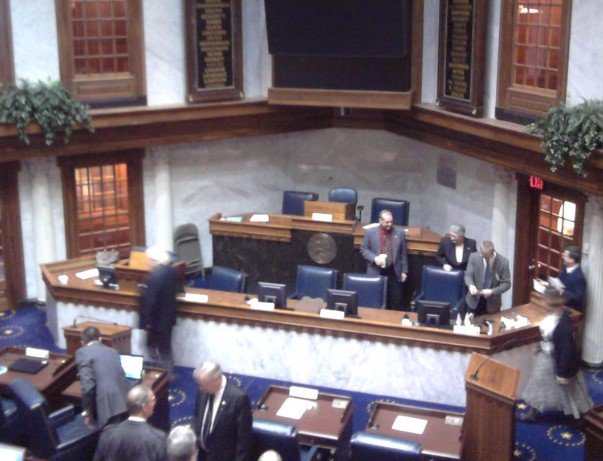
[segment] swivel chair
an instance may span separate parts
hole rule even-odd
[[[371,307],[383,309],[386,307],[387,299],[387,278],[383,276],[358,273],[345,273],[343,277],[343,290],[356,291],[357,293],[358,305],[364,307]]]
[[[304,202],[308,200],[309,201],[314,201],[318,200],[319,195],[313,192],[291,191],[283,191],[282,214],[289,215],[295,215],[304,216]]]
[[[313,298],[321,298],[326,301],[327,289],[336,287],[338,271],[334,269],[304,265],[298,265],[296,284],[296,289],[294,294],[289,297],[293,299],[300,299],[305,296]]]
[[[352,435],[350,442],[351,452],[350,461],[409,461],[421,459],[421,445],[417,442],[391,437],[371,432],[361,431]]]
[[[316,446],[312,446],[307,448],[300,446],[299,442],[297,429],[292,425],[285,423],[255,418],[253,418],[252,428],[254,439],[254,459],[258,459],[261,454],[268,450],[274,450],[280,454],[283,460],[292,461],[308,461],[317,459],[319,451]]]
[[[175,229],[173,238],[174,246],[174,251],[178,260],[182,261],[186,264],[185,275],[189,277],[199,274],[204,276],[204,271],[198,227],[193,223],[181,224]]]
[[[18,443],[18,437],[22,429],[18,423],[16,402],[14,400],[5,398],[0,398],[0,442],[9,443]]]
[[[415,297],[414,301],[422,300],[448,302],[451,307],[451,318],[455,317],[459,308],[462,304],[466,293],[464,281],[464,272],[460,270],[445,271],[442,267],[427,265],[423,266],[422,285],[421,292]]]
[[[393,224],[401,226],[408,226],[409,216],[409,207],[410,205],[408,201],[385,198],[373,198],[371,205],[371,223],[375,223],[379,221],[379,215],[382,210],[386,209],[392,212]]]
[[[248,275],[240,271],[220,266],[212,266],[211,273],[207,278],[207,288],[215,290],[244,293],[245,292]]]
[[[339,188],[334,188],[330,190],[328,196],[328,200],[332,202],[351,203],[356,207],[358,196],[357,190],[353,188],[346,188],[343,187]]]

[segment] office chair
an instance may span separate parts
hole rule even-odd
[[[304,265],[298,265],[296,284],[296,292],[289,297],[295,299],[300,299],[305,296],[313,298],[321,298],[326,301],[327,289],[336,287],[338,271],[334,269]]]
[[[408,461],[421,459],[421,445],[417,442],[387,436],[372,432],[362,431],[352,435],[350,442],[351,454],[350,461]]]
[[[393,224],[403,226],[408,226],[409,216],[409,207],[410,205],[408,201],[385,198],[373,198],[371,205],[371,223],[375,223],[379,221],[379,213],[385,209],[389,210],[392,214]]]
[[[19,422],[17,416],[17,408],[15,400],[4,398],[0,398],[0,442],[9,443],[16,443],[19,436],[23,428],[19,426]]]
[[[244,293],[245,292],[248,275],[240,271],[220,266],[213,266],[207,278],[207,289]]]
[[[465,295],[464,272],[461,270],[452,270],[447,272],[443,268],[438,266],[427,265],[423,266],[422,285],[421,292],[415,297],[414,301],[421,300],[449,302],[451,307],[451,318],[455,317],[459,308],[463,302]]]
[[[314,201],[318,200],[319,195],[313,192],[291,191],[283,191],[282,214],[289,215],[297,215],[304,216],[304,203],[306,200],[310,201]]]
[[[343,187],[339,188],[334,188],[330,190],[328,196],[328,200],[332,202],[351,203],[356,207],[358,196],[357,190],[353,188],[346,188]]]
[[[319,452],[318,448],[314,446],[302,448],[299,443],[297,428],[289,424],[257,418],[253,418],[252,428],[254,439],[254,459],[258,459],[261,454],[268,450],[275,450],[280,454],[283,460],[292,461],[309,461],[318,459]]]
[[[48,404],[44,397],[27,381],[21,378],[17,378],[8,385],[17,405],[19,424],[26,429],[26,445],[33,456],[58,461],[71,461],[87,459],[92,459],[95,451],[100,431],[96,429],[88,429],[81,414],[76,412],[72,405],[65,407],[60,410],[50,413]]]
[[[186,264],[185,275],[189,277],[199,274],[204,277],[204,271],[198,227],[192,223],[187,223],[178,226],[175,230],[173,238],[174,246],[174,251],[178,260],[182,261]]]
[[[386,307],[387,299],[387,278],[380,275],[373,275],[358,273],[345,273],[343,277],[343,283],[342,287],[344,290],[355,291],[357,292],[358,305],[364,307],[371,307],[383,309]]]

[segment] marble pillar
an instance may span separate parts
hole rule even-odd
[[[155,225],[155,236],[154,241],[150,242],[151,245],[157,245],[166,250],[173,251],[173,222],[172,203],[171,180],[169,157],[169,152],[156,150],[151,150],[151,157],[153,162],[154,184],[154,209],[156,222]]]
[[[48,173],[51,169],[56,168],[56,161],[52,158],[38,158],[36,159],[26,160],[25,163],[29,171],[33,209],[33,236],[35,265],[38,266],[43,263],[48,263],[56,260],[56,254],[52,208],[50,183]],[[38,276],[36,280],[36,297],[42,301],[46,299],[46,287],[38,270]]]
[[[603,283],[600,283],[603,279],[603,231],[603,198],[590,198],[594,211],[591,223],[588,263],[587,288],[587,297],[586,316],[582,347],[582,358],[589,365],[598,366],[603,364]]]

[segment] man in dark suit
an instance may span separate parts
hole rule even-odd
[[[360,251],[367,263],[367,274],[387,276],[388,288],[387,292],[389,309],[401,310],[403,284],[406,280],[408,271],[408,263],[407,248],[404,230],[398,226],[394,226],[391,212],[387,210],[382,210],[379,215],[379,226],[366,229]]]
[[[447,271],[454,269],[466,270],[467,265],[470,254],[477,251],[476,245],[476,241],[465,237],[465,228],[461,225],[452,225],[448,234],[441,238],[439,247],[436,254],[436,261]]]
[[[152,390],[146,385],[136,385],[128,392],[127,404],[130,417],[121,423],[107,426],[101,434],[93,461],[163,461],[167,460],[166,447],[166,434],[150,425],[146,421],[153,413],[155,405],[155,396]]]
[[[224,376],[219,365],[205,360],[194,371],[193,376],[198,386],[193,419],[193,426],[199,442],[198,461],[251,461],[253,445],[251,408],[249,399],[246,393]]]
[[[465,301],[466,306],[460,307],[463,311],[468,307],[470,316],[496,312],[500,311],[502,303],[501,295],[511,288],[511,279],[508,259],[495,252],[494,244],[490,241],[484,241],[480,246],[480,252],[470,254],[464,278],[468,289]],[[460,312],[462,316],[465,312]]]
[[[88,327],[83,330],[81,336],[83,346],[76,351],[75,357],[82,394],[82,403],[86,425],[91,428],[95,419],[99,428],[110,422],[118,421],[125,417],[127,392],[129,388],[117,351],[105,345],[100,342],[100,331],[94,327]]]
[[[586,293],[586,280],[580,266],[581,258],[581,253],[580,249],[574,246],[569,246],[562,252],[563,265],[558,278],[563,285],[560,289],[561,293],[567,298],[567,305],[584,314],[584,305]]]

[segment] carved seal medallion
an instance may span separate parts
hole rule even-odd
[[[307,248],[308,254],[313,261],[319,264],[327,264],[334,260],[337,254],[337,246],[335,240],[328,234],[322,232],[314,234],[308,241]]]

